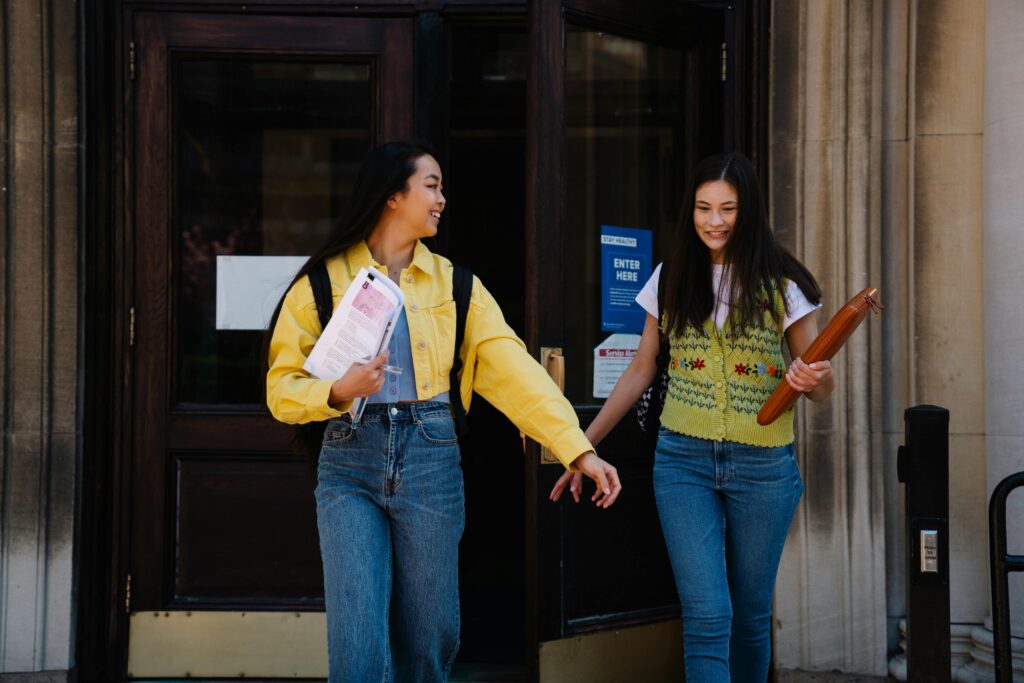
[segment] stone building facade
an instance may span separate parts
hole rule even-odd
[[[911,405],[934,404],[950,409],[950,530],[951,616],[955,681],[983,680],[991,671],[987,504],[989,493],[1004,476],[1020,469],[1020,392],[1011,360],[1017,316],[1013,302],[1024,272],[1012,258],[1020,249],[1011,245],[1024,220],[1018,193],[1007,191],[1021,164],[1012,151],[1022,148],[1020,70],[1009,56],[1024,46],[1024,9],[1014,2],[774,2],[771,162],[774,224],[825,282],[825,291],[848,292],[879,282],[887,308],[870,332],[848,349],[839,369],[842,389],[830,403],[805,409],[802,424],[808,494],[789,542],[777,594],[779,662],[784,667],[907,676],[898,642],[906,609],[902,486],[895,475],[896,450],[904,439],[903,410]],[[1016,636],[1024,635],[1019,581],[1011,608]],[[1010,551],[1024,539],[1024,530],[1010,522]],[[1024,519],[1011,499],[1010,520]]]
[[[2,104],[0,161],[2,268],[3,311],[0,320],[3,355],[0,398],[4,417],[0,464],[0,672],[66,671],[74,664],[76,509],[79,492],[76,481],[81,451],[80,405],[81,333],[80,244],[85,227],[78,218],[81,159],[86,146],[80,137],[79,14],[77,3],[21,2],[5,2],[0,13],[3,58],[0,62],[0,100]]]
[[[992,673],[986,513],[989,493],[1006,474],[1024,470],[1024,366],[1015,355],[1024,327],[1024,193],[1019,189],[1024,163],[1024,6],[1015,0],[773,0],[771,4],[769,191],[773,223],[784,241],[820,276],[829,310],[866,285],[880,286],[886,311],[853,340],[836,362],[840,389],[828,403],[803,407],[798,424],[801,464],[808,488],[789,539],[776,592],[776,662],[782,668],[906,677],[899,641],[905,609],[902,486],[896,481],[895,454],[903,439],[903,410],[926,402],[950,409],[951,611],[955,681],[985,681]],[[91,146],[84,133],[86,79],[82,3],[5,1],[1,11],[0,221],[0,303],[0,402],[4,415],[0,462],[0,672],[26,674],[26,680],[62,680],[76,662],[78,504],[91,493],[78,484],[89,457],[82,440],[83,392],[83,261],[89,234],[105,227],[86,224],[81,207]],[[1024,676],[1024,576],[1011,578],[1015,665]],[[1024,553],[1024,493],[1010,503],[1010,552]]]

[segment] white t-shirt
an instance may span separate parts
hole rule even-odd
[[[820,303],[816,305],[810,302],[796,283],[788,280],[785,295],[786,311],[783,320],[783,332],[793,323],[821,307]],[[647,312],[655,318],[660,320],[660,312],[657,297],[660,275],[662,264],[658,264],[647,282],[635,298],[636,302]],[[733,301],[725,301],[721,291],[722,277],[725,265],[712,264],[712,283],[716,298],[714,317],[717,328],[722,329],[727,319]]]

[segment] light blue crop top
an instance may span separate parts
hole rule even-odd
[[[400,315],[388,345],[389,357],[387,364],[402,368],[401,375],[385,371],[385,382],[381,389],[368,397],[368,404],[392,403],[406,401],[417,401],[416,381],[411,349],[411,338],[404,308]],[[445,391],[428,400],[449,403],[449,392]]]

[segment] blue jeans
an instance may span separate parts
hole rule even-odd
[[[686,683],[762,683],[766,680],[770,656],[771,605],[776,576],[788,528],[804,488],[791,444],[776,448],[751,446],[725,441],[717,442],[685,436],[662,428],[658,437],[653,476],[657,507],[681,603]]]
[[[458,547],[465,521],[463,479],[455,430],[448,404],[436,402],[368,405],[356,429],[347,415],[328,422],[318,467],[317,516],[324,573],[328,632],[329,681],[371,683],[446,681],[459,644]]]

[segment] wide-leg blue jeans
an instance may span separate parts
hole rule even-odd
[[[681,603],[687,683],[765,683],[770,657],[771,606],[776,575],[789,526],[804,488],[795,458],[793,445],[771,448],[693,438],[662,428],[658,438],[654,468],[654,487],[659,515]]]
[[[446,681],[459,644],[458,546],[465,524],[464,492],[459,450],[449,405],[439,402],[368,405],[356,429],[347,415],[328,422],[318,467],[317,516],[324,573],[330,682],[387,683]]]

